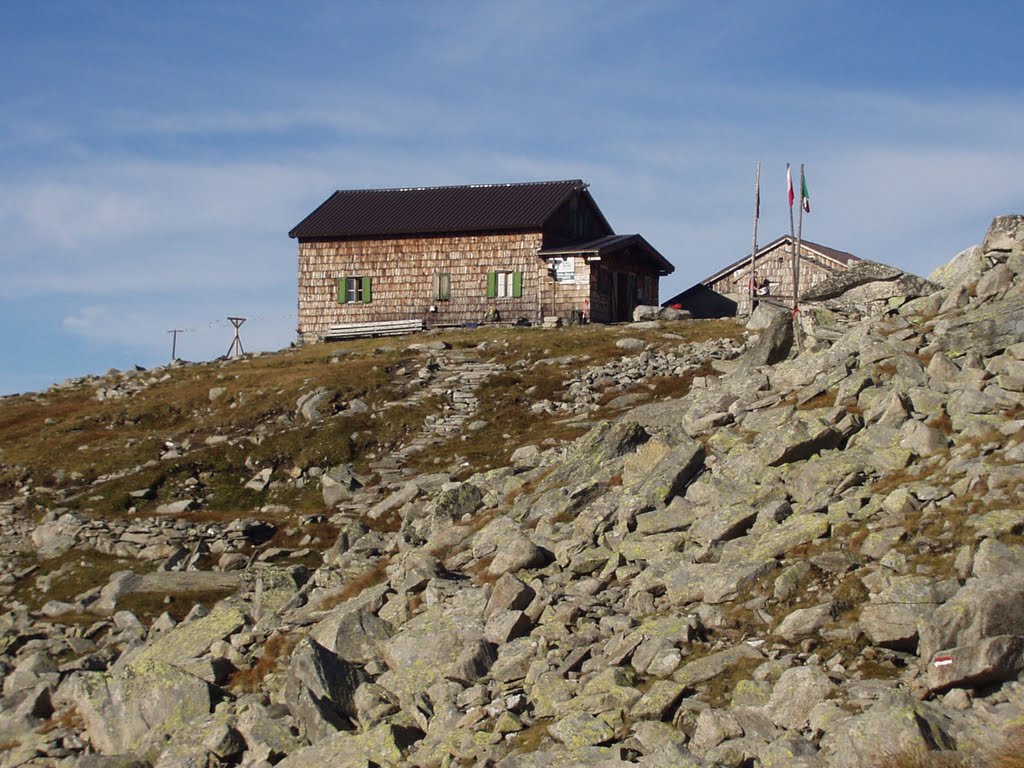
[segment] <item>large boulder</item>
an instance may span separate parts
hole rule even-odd
[[[648,305],[639,305],[634,308],[632,317],[634,322],[642,322],[658,320],[674,321],[688,319],[692,317],[689,311],[667,307],[654,306]]]
[[[314,743],[337,731],[352,728],[351,720],[357,716],[354,695],[360,684],[367,681],[366,674],[326,649],[308,636],[299,642],[292,654],[287,676],[285,697],[292,714],[302,725],[308,739]]]
[[[930,660],[938,651],[959,646],[972,645],[985,639],[999,635],[1024,635],[1024,578],[1018,575],[1008,574],[1001,578],[985,579],[971,578],[953,597],[933,611],[921,630],[919,654],[922,658]]]
[[[862,714],[840,720],[828,730],[821,742],[821,750],[829,766],[836,768],[859,768],[880,764],[884,758],[900,755],[920,755],[931,751],[950,748],[951,741],[928,709],[908,697],[899,699],[881,701]]]
[[[136,750],[146,739],[159,741],[161,735],[169,735],[188,727],[211,711],[212,701],[211,692],[207,682],[175,666],[156,659],[150,659],[135,664],[114,674],[99,672],[82,673],[71,688],[70,699],[83,719],[86,736],[96,750],[104,754],[117,754]]]
[[[913,651],[917,645],[919,625],[929,619],[933,614],[957,590],[956,582],[935,583],[926,577],[914,576],[895,577],[884,590],[871,598],[861,611],[860,624],[867,637],[873,644],[901,650]]]

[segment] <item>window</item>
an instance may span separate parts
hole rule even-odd
[[[450,273],[435,273],[433,276],[432,297],[434,301],[446,301],[450,300],[451,288],[451,277]]]
[[[522,296],[523,273],[510,271],[495,271],[488,273],[487,292],[487,298],[518,298]]]
[[[372,299],[372,279],[369,277],[344,277],[337,280],[337,299],[338,303],[371,303]]]

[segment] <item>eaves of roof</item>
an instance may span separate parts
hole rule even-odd
[[[593,255],[599,257],[610,254],[632,247],[638,248],[656,263],[661,275],[671,274],[675,268],[664,256],[639,234],[628,235],[610,235],[587,241],[550,248],[543,249],[537,254],[543,258],[567,255]]]

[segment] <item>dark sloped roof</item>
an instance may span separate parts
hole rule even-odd
[[[587,187],[580,179],[528,183],[392,189],[338,190],[289,232],[291,238],[364,237],[479,232],[538,230],[572,193]]]
[[[600,256],[617,252],[633,245],[643,252],[657,264],[660,273],[664,275],[671,274],[674,270],[674,266],[658,251],[639,234],[629,235],[609,235],[587,241],[550,248],[543,249],[538,253],[542,257],[546,257],[564,255],[589,254]]]
[[[847,252],[821,245],[801,238],[801,247],[815,252],[849,267],[852,263],[860,261],[859,257]],[[712,275],[702,280],[701,283],[706,285],[750,262],[749,254],[722,268]],[[757,250],[756,257],[760,257],[782,244],[789,244],[792,239],[790,235],[784,235]]]

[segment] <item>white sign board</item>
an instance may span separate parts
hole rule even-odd
[[[556,281],[560,283],[570,283],[575,282],[575,261],[574,257],[567,257],[565,258],[555,258],[551,260],[551,265],[554,275]]]

